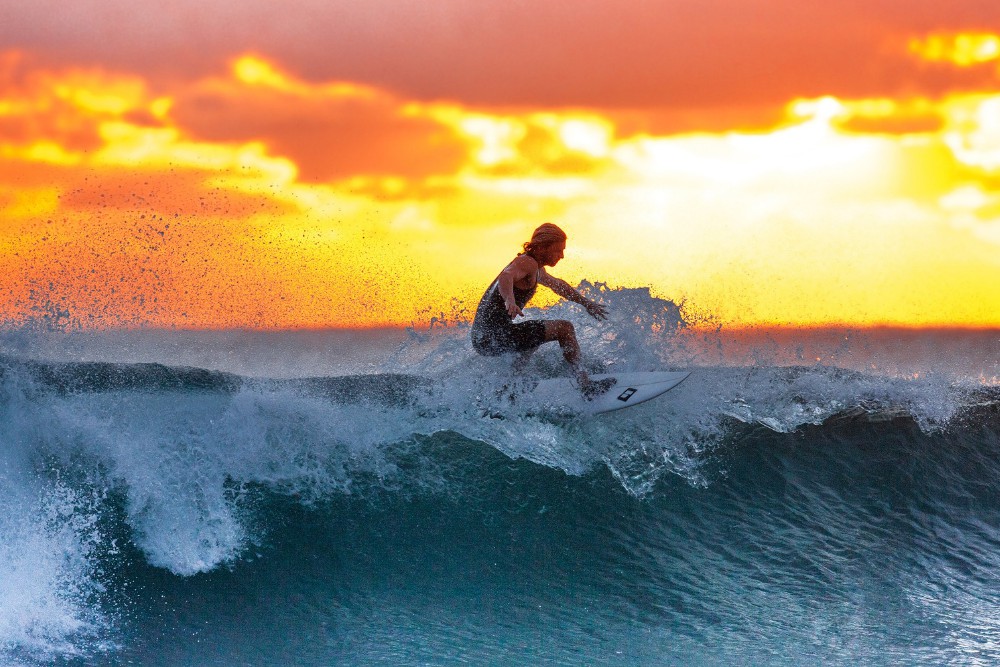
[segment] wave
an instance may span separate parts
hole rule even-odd
[[[613,332],[589,327],[565,304],[545,309],[545,316],[575,318],[593,371],[686,369],[693,375],[665,397],[615,414],[589,418],[550,410],[510,391],[524,381],[511,375],[506,359],[482,359],[471,354],[461,325],[412,333],[375,373],[289,378],[256,377],[223,370],[150,363],[47,361],[23,353],[0,356],[0,480],[5,490],[0,511],[0,655],[26,663],[119,650],[121,588],[113,585],[129,554],[145,566],[187,578],[251,561],[292,510],[347,502],[355,511],[406,498],[451,497],[475,507],[506,492],[541,508],[569,503],[561,494],[589,493],[641,503],[721,486],[720,480],[740,480],[742,487],[723,484],[734,506],[760,490],[747,465],[781,477],[765,446],[800,447],[825,471],[867,464],[861,443],[874,431],[898,451],[950,447],[953,452],[912,452],[942,467],[935,474],[959,488],[980,488],[982,474],[954,464],[956,456],[987,457],[995,438],[1000,391],[981,377],[942,372],[886,373],[823,365],[705,364],[715,343],[703,333],[689,334],[678,307],[641,291],[593,288],[631,316],[612,322]],[[531,373],[550,377],[566,372],[558,350],[542,350],[532,362]]]

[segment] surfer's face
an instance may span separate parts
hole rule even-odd
[[[545,266],[554,266],[563,258],[566,245],[566,241],[562,241],[546,245],[536,253],[539,262]]]

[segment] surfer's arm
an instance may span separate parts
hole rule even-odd
[[[607,309],[602,305],[585,297],[563,280],[550,275],[543,269],[539,275],[539,283],[547,287],[561,297],[579,304],[583,306],[591,316],[598,320],[603,320],[607,319]]]

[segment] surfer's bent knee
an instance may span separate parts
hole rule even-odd
[[[574,352],[578,347],[574,325],[569,320],[547,320],[545,329],[547,341],[558,341],[561,347],[566,351]]]
[[[561,341],[568,337],[575,337],[575,330],[573,324],[567,320],[545,320],[545,329],[546,339],[550,341]]]

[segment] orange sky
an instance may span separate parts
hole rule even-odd
[[[0,2],[0,227],[0,321],[48,318],[69,326],[306,327],[402,324],[471,311],[483,289],[541,221],[558,222],[570,235],[566,259],[552,272],[574,283],[585,278],[623,286],[644,286],[719,324],[1000,326],[1000,19],[993,2],[727,0],[628,2],[307,1],[295,3],[175,1],[142,8],[117,0]]]

